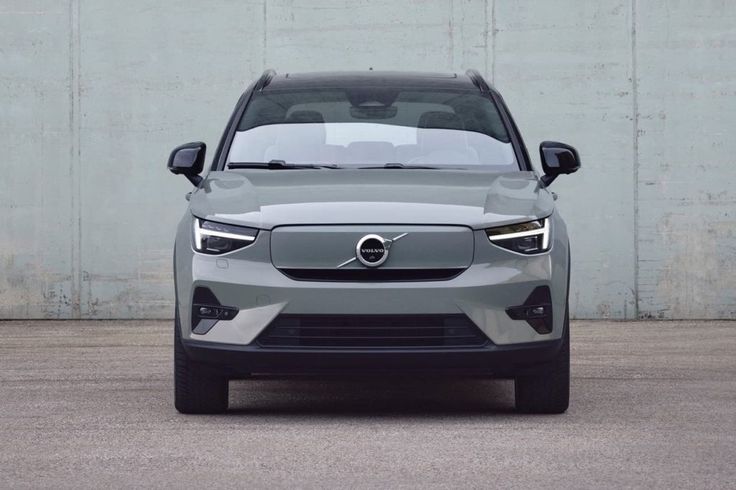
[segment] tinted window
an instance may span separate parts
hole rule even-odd
[[[435,91],[364,87],[346,90],[274,91],[254,94],[239,124],[229,155],[228,162],[268,162],[272,160],[282,160],[288,163],[315,163],[348,166],[382,165],[388,163],[400,163],[404,165],[420,165],[486,168],[501,171],[518,169],[509,135],[493,102],[477,92]]]

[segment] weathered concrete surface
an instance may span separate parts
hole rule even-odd
[[[681,2],[638,2],[637,21],[637,48],[639,84],[638,149],[639,170],[637,174],[638,196],[639,273],[637,282],[641,315],[659,318],[698,317],[736,317],[736,143],[736,63],[736,3],[710,0],[699,2],[695,10],[684,8]]]
[[[576,316],[630,318],[636,316],[634,213],[632,103],[631,19],[629,2],[602,0],[589,2],[536,0],[531,2],[498,2],[495,8],[495,39],[493,44],[494,80],[506,99],[524,135],[526,144],[534,158],[538,158],[537,145],[544,140],[568,141],[577,146],[583,160],[583,170],[574,176],[558,179],[553,186],[559,195],[558,208],[566,219],[572,239],[573,279],[570,299],[571,309]]]
[[[70,17],[68,2],[51,1],[45,2],[3,2],[0,6],[0,146],[2,153],[0,168],[0,298],[0,318],[47,317],[67,317],[71,315],[75,288],[73,275],[75,270],[73,239],[75,224],[71,189],[76,178],[72,164],[76,157],[73,153],[71,86]]]
[[[305,488],[609,488],[733,488],[736,484],[736,356],[736,328],[733,322],[572,322],[572,391],[570,412],[560,416],[523,416],[513,413],[512,382],[477,379],[410,378],[334,380],[255,380],[232,383],[231,412],[221,416],[182,416],[172,407],[172,322],[2,322],[0,331],[0,488],[192,487]]]
[[[729,132],[736,126],[736,3],[728,1],[546,0],[347,1],[262,0],[164,3],[151,0],[104,2],[88,0],[5,0],[0,7],[0,146],[6,149],[0,191],[0,318],[138,318],[171,316],[173,295],[170,264],[173,230],[184,209],[188,181],[168,175],[163,165],[171,147],[189,140],[203,140],[213,149],[239,93],[267,66],[283,71],[338,69],[480,70],[499,87],[508,101],[536,161],[538,143],[545,138],[567,141],[580,147],[585,169],[553,184],[573,237],[574,264],[571,301],[574,317],[736,318],[734,260],[736,141]]]

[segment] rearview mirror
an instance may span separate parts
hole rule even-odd
[[[171,152],[167,166],[170,171],[175,174],[181,174],[188,178],[193,185],[198,186],[202,179],[199,175],[203,170],[206,147],[205,143],[201,142],[192,142],[177,147]]]
[[[546,187],[553,182],[558,175],[565,174],[570,174],[576,172],[581,166],[580,158],[577,151],[574,147],[563,143],[550,141],[545,141],[540,144],[539,150],[543,169],[545,175],[541,178]]]

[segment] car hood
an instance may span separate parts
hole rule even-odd
[[[276,170],[254,169],[210,172],[205,181],[191,196],[190,209],[195,216],[210,220],[267,229],[282,225],[321,224],[449,224],[464,225],[477,229],[541,218],[552,214],[554,203],[551,193],[542,186],[533,172],[496,173],[471,171],[404,169],[336,169]]]

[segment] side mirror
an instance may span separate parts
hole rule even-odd
[[[168,161],[167,168],[174,174],[183,174],[193,185],[198,186],[202,179],[199,175],[203,171],[206,149],[206,145],[202,142],[192,142],[176,147],[171,153]]]
[[[543,169],[545,175],[541,178],[546,187],[551,184],[558,175],[565,174],[570,174],[576,172],[581,166],[580,158],[576,149],[569,145],[562,143],[550,141],[545,141],[540,144],[539,150]]]

